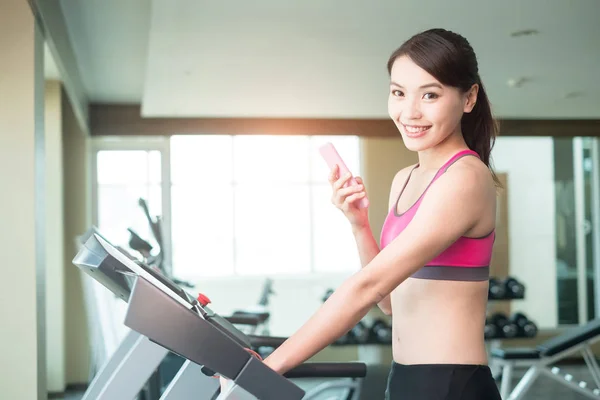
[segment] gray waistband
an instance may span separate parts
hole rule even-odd
[[[466,267],[444,266],[425,266],[420,269],[410,277],[421,279],[447,280],[460,281],[484,281],[489,279],[489,266],[481,267]]]

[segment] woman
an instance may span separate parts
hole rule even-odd
[[[418,153],[419,162],[398,172],[392,182],[389,203],[389,213],[382,229],[380,250],[370,230],[366,209],[357,208],[355,201],[367,195],[360,178],[356,187],[342,188],[349,176],[339,177],[337,167],[332,170],[330,177],[334,204],[343,211],[350,222],[355,236],[363,268],[344,282],[308,321],[264,362],[277,372],[283,373],[303,362],[345,334],[376,305],[393,319],[393,363],[386,392],[386,399],[448,400],[501,399],[488,365],[484,339],[484,329],[488,287],[489,267],[494,239],[497,180],[489,165],[490,154],[496,131],[488,100],[479,76],[476,57],[469,43],[460,35],[441,29],[433,29],[415,35],[394,52],[388,62],[390,85],[388,108],[407,148]]]

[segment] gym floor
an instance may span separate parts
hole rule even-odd
[[[527,400],[583,400],[588,398],[586,397],[547,377],[539,377],[525,398]],[[560,366],[561,370],[570,373],[578,381],[582,380],[593,386],[593,380],[585,365],[568,365],[566,366]],[[54,399],[69,400],[80,400],[83,396],[83,392],[67,393],[65,397],[53,397]],[[525,369],[514,371],[514,375],[513,388],[525,372]]]

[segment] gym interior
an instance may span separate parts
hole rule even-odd
[[[319,146],[332,142],[352,172],[363,177],[370,199],[369,218],[376,239],[387,213],[390,183],[397,171],[416,162],[416,154],[407,150],[387,113],[387,57],[404,39],[425,28],[442,27],[462,33],[475,48],[500,132],[492,152],[493,166],[504,187],[498,191],[497,233],[490,270],[488,316],[483,330],[489,350],[489,362],[504,399],[570,400],[600,397],[600,345],[600,118],[600,45],[600,1],[419,2],[204,2],[184,0],[80,1],[1,0],[0,7],[0,142],[2,281],[0,300],[0,397],[4,399],[217,399],[382,399],[392,358],[390,317],[375,308],[347,334],[309,360],[314,365],[284,377],[273,376],[236,352],[251,337],[254,350],[263,357],[301,326],[344,280],[361,268],[349,224],[331,203],[327,166],[319,154]],[[239,360],[249,371],[239,374],[238,393],[219,395],[210,369],[233,370]],[[206,336],[202,344],[186,342],[178,330]],[[203,312],[181,314],[182,304]]]

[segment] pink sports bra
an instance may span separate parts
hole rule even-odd
[[[487,235],[479,238],[461,237],[440,254],[411,276],[414,278],[462,281],[481,281],[489,279],[489,268],[495,236],[495,229]],[[412,173],[418,166],[417,164],[410,173],[393,207],[388,214],[383,225],[380,241],[382,249],[392,241],[406,228],[413,218],[430,186],[455,162],[462,157],[470,155],[479,156],[475,151],[465,150],[456,154],[441,167],[420,197],[408,210],[401,214],[397,212],[398,202],[411,177]]]

